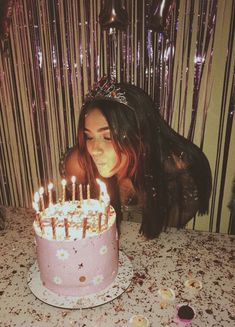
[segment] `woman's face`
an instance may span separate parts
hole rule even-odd
[[[124,165],[126,161],[126,156],[123,154],[121,154],[121,161],[118,165],[118,157],[113,145],[111,138],[109,126],[107,121],[105,117],[102,113],[97,107],[89,111],[85,118],[85,134],[87,149],[93,160],[98,170],[99,174],[103,177],[107,178],[117,174]]]

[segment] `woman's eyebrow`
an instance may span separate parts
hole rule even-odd
[[[100,132],[104,131],[109,130],[109,126],[105,126],[100,128],[96,131],[98,132]],[[87,132],[91,132],[89,129],[85,128],[84,131]]]

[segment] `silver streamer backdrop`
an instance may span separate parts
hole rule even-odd
[[[31,207],[33,193],[40,185],[47,185],[51,180],[60,190],[59,161],[64,152],[76,142],[76,132],[79,114],[85,95],[89,89],[102,75],[111,74],[119,80],[129,82],[144,88],[151,96],[164,119],[178,132],[191,140],[203,149],[210,162],[213,175],[213,188],[209,216],[197,217],[187,227],[220,232],[228,232],[231,225],[231,219],[228,207],[234,175],[234,164],[235,132],[233,127],[235,82],[234,78],[235,46],[234,39],[235,3],[231,0],[186,0],[176,1],[150,0],[146,1],[130,0],[109,2],[117,6],[118,21],[110,27],[107,5],[108,1],[48,0],[17,0],[7,2],[11,9],[7,11],[5,2],[1,19],[0,92],[0,179],[1,183],[0,196],[0,203],[5,205]]]

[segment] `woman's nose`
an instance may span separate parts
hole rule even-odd
[[[95,139],[91,142],[90,146],[91,146],[90,150],[92,155],[98,155],[103,153],[103,148],[102,143],[104,143],[100,140]]]

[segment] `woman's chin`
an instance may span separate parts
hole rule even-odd
[[[100,170],[98,168],[98,171],[101,177],[106,178],[108,178],[114,176],[114,173],[110,171]]]

